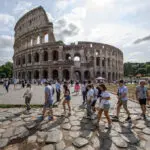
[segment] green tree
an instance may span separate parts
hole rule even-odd
[[[13,74],[13,63],[9,62],[5,63],[4,65],[0,66],[0,77],[2,78],[6,77],[4,78],[11,78]]]
[[[147,72],[146,68],[138,68],[137,73],[136,71],[137,75],[139,72],[140,74],[145,75]]]

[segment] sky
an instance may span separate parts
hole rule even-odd
[[[124,54],[124,62],[143,62],[150,61],[150,18],[149,20],[150,12],[150,0],[91,0],[1,0],[0,11],[0,65],[8,61],[12,61],[13,54],[14,32],[14,27],[19,18],[23,16],[28,11],[41,5],[45,10],[48,16],[50,22],[53,22],[54,26],[54,32],[56,40],[63,40],[67,44],[74,42],[81,41],[87,41],[104,43],[112,45],[122,50]]]

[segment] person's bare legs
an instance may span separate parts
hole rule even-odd
[[[99,109],[98,115],[98,119],[97,124],[99,124],[100,120],[102,115],[103,109]]]
[[[108,122],[109,127],[110,126],[112,122],[109,115],[109,111],[108,110],[106,111],[105,109],[104,114]]]
[[[69,110],[69,114],[71,114],[71,110],[70,101],[67,101],[68,108]]]
[[[64,113],[66,113],[66,108],[65,103],[66,105],[66,99],[65,101],[64,99],[63,104]]]
[[[120,110],[122,105],[122,103],[118,103],[117,106],[117,111],[116,115],[119,119]]]

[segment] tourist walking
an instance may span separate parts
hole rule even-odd
[[[104,114],[108,122],[108,126],[105,128],[110,129],[112,125],[112,122],[109,115],[110,103],[110,96],[109,92],[106,91],[107,89],[105,85],[103,84],[101,84],[100,87],[101,92],[101,96],[99,100],[99,104],[98,119],[97,126],[99,126],[99,124],[103,111],[104,113]]]
[[[26,81],[22,80],[22,88],[26,87],[25,86],[25,82]]]
[[[9,80],[7,80],[4,82],[4,86],[8,94],[9,90],[9,86],[10,84]]]
[[[88,89],[87,94],[87,102],[86,100],[87,106],[87,117],[91,118],[92,112],[91,108],[91,104],[94,98],[94,90],[92,89],[92,85],[91,84],[87,86],[87,91]]]
[[[68,105],[69,115],[71,115],[71,111],[70,100],[71,100],[70,91],[67,85],[65,85],[63,86],[64,90],[64,101],[63,102],[64,114],[66,114],[66,103]]]
[[[80,87],[79,82],[76,82],[74,89],[74,90],[77,96],[78,94],[79,96]]]
[[[83,106],[85,104],[86,100],[86,96],[87,92],[86,87],[87,89],[86,81],[84,81],[81,87],[82,94],[83,98]]]
[[[146,118],[146,104],[148,96],[148,91],[147,87],[145,87],[146,82],[143,80],[141,82],[140,80],[140,85],[136,87],[136,97],[139,102],[139,103],[141,107],[142,112],[141,117],[142,115],[145,120]]]
[[[57,81],[56,84],[56,99],[58,103],[60,100],[61,90],[61,86],[59,81]]]
[[[51,83],[46,81],[45,84],[45,91],[44,89],[45,97],[45,101],[42,114],[41,118],[43,121],[47,108],[48,110],[48,119],[49,121],[53,120],[53,112],[52,108],[53,108],[54,94],[54,89],[51,84]]]
[[[118,98],[117,109],[116,116],[113,117],[114,119],[119,120],[119,115],[122,104],[123,106],[123,107],[125,110],[128,116],[125,120],[126,121],[127,121],[131,120],[130,113],[128,109],[127,103],[128,101],[128,97],[127,96],[128,92],[128,88],[124,85],[124,81],[122,80],[120,80],[119,83],[118,94],[117,92]]]
[[[27,86],[26,90],[23,96],[25,98],[26,110],[29,111],[31,109],[30,104],[32,96],[31,84],[28,83]]]

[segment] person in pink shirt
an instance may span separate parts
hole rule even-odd
[[[78,94],[79,96],[80,86],[78,82],[77,81],[74,88],[74,90],[77,96]]]

